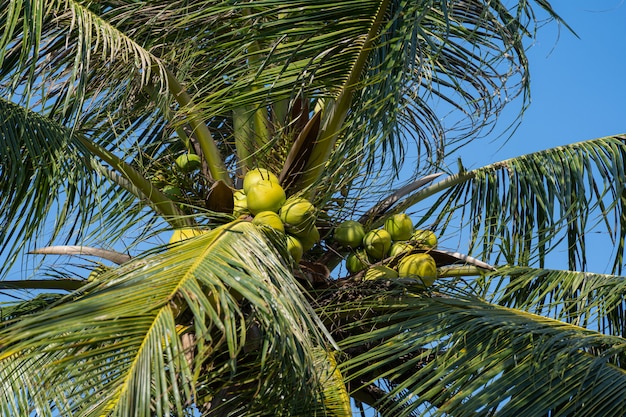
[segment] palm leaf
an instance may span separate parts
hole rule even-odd
[[[490,291],[492,301],[503,305],[570,322],[585,327],[596,328],[603,333],[617,335],[624,337],[626,330],[623,318],[625,308],[624,301],[626,287],[622,276],[576,271],[567,271],[541,268],[507,266],[497,268],[495,272],[485,276],[475,284],[476,290],[485,294]]]
[[[287,254],[268,243],[268,236],[249,223],[236,223],[219,228],[160,253],[136,260],[100,275],[97,280],[58,305],[16,321],[0,332],[0,370],[6,390],[0,405],[7,415],[27,415],[35,409],[45,416],[60,412],[64,415],[150,415],[153,408],[165,412],[187,413],[190,402],[206,403],[237,387],[235,397],[240,405],[262,408],[258,401],[252,401],[252,394],[260,390],[268,395],[261,400],[263,405],[289,394],[283,402],[286,408],[303,405],[303,398],[314,398],[318,386],[313,375],[308,375],[313,345],[326,344],[319,323],[289,271],[280,259]],[[249,302],[251,314],[245,314],[237,300],[241,297]],[[236,385],[242,375],[256,382],[250,386]],[[196,340],[191,346],[183,342],[185,333]],[[249,329],[253,323],[260,338],[252,338]],[[40,387],[53,387],[55,391],[41,395]],[[21,395],[25,401],[14,402]],[[302,384],[302,380],[310,380],[311,384]],[[90,395],[94,389],[99,395]]]
[[[107,90],[106,81],[88,77],[100,62],[106,62],[109,70],[119,79],[140,79],[140,85],[148,85],[155,64],[164,88],[166,80],[163,68],[158,66],[151,54],[99,15],[103,10],[96,6],[91,9],[78,1],[44,1],[26,2],[4,1],[0,6],[3,11],[0,17],[0,22],[5,29],[0,45],[0,64],[3,74],[14,78],[10,88],[15,89],[16,85],[23,82],[25,102],[29,102],[39,77],[46,76],[46,83],[63,85],[55,106],[62,107],[62,114],[75,118],[79,116],[86,98],[96,92]],[[54,58],[52,65],[55,71],[46,71],[47,62],[46,53],[50,53]],[[42,101],[42,108],[48,108],[46,102]]]
[[[3,254],[11,253],[2,269],[6,271],[13,263],[16,255],[34,237],[42,235],[43,227],[48,225],[49,214],[54,214],[58,220],[50,231],[52,239],[58,235],[61,227],[73,213],[84,213],[77,218],[79,222],[86,222],[86,216],[93,204],[93,199],[77,198],[81,186],[97,186],[97,182],[90,182],[90,174],[84,159],[84,148],[67,130],[55,123],[8,101],[0,98],[0,135],[3,145],[0,149],[0,170],[4,179],[0,187],[0,219],[4,226],[0,232],[0,247]]]
[[[587,263],[585,234],[594,228],[603,227],[615,244],[614,270],[621,271],[626,231],[624,227],[624,190],[626,145],[622,134],[562,146],[506,160],[470,171],[462,171],[415,193],[396,205],[395,210],[401,211],[429,197],[440,193],[420,222],[432,221],[442,235],[451,220],[466,222],[471,231],[469,253],[486,258],[495,255],[495,263],[526,265],[534,261],[543,266],[549,251],[559,247],[558,242],[564,241],[568,256],[568,266],[570,270],[585,269]]]
[[[0,169],[5,180],[0,187],[1,202],[0,217],[4,225],[13,225],[0,231],[0,251],[12,254],[1,270],[7,272],[22,249],[33,243],[37,246],[48,246],[63,233],[74,234],[66,227],[75,227],[78,223],[82,228],[74,238],[78,241],[86,238],[89,224],[97,220],[92,214],[107,194],[118,204],[136,204],[140,208],[134,213],[124,211],[124,218],[129,221],[126,227],[131,227],[133,218],[146,218],[146,213],[139,212],[147,204],[154,204],[155,212],[179,226],[189,223],[187,219],[175,219],[181,212],[173,203],[128,163],[82,136],[53,121],[25,108],[0,98],[0,134],[5,145],[0,151]],[[106,183],[108,179],[99,178],[92,169],[102,167],[93,157],[102,159],[117,170],[118,181],[114,190]],[[45,235],[43,228],[49,225],[51,215],[55,215],[54,228],[48,231],[48,240],[42,242],[32,241],[34,237]],[[116,223],[110,222],[108,227],[99,227],[100,237],[117,228]]]
[[[38,109],[89,133],[90,140],[107,149],[115,147],[120,159],[140,162],[149,146],[156,162],[169,152],[182,150],[182,142],[172,149],[158,146],[176,130],[184,143],[193,131],[200,149],[210,161],[211,176],[229,182],[221,158],[233,169],[237,163],[230,140],[231,112],[248,107],[255,115],[269,106],[287,101],[311,100],[329,119],[337,97],[346,97],[336,118],[354,127],[345,131],[337,122],[324,136],[334,137],[341,132],[321,183],[320,200],[327,200],[335,190],[360,184],[355,178],[369,179],[374,160],[387,164],[389,160],[378,155],[391,155],[391,176],[399,172],[406,144],[397,136],[400,131],[413,132],[425,167],[438,160],[447,143],[438,117],[428,105],[428,94],[436,94],[467,113],[481,122],[496,114],[504,103],[495,103],[499,91],[512,89],[508,99],[516,94],[518,84],[500,85],[501,73],[525,71],[525,60],[520,43],[532,21],[529,4],[520,5],[513,14],[505,14],[499,2],[489,7],[478,1],[451,7],[445,1],[435,7],[427,2],[379,1],[361,2],[357,11],[350,2],[337,4],[322,0],[311,2],[269,0],[239,4],[171,2],[159,9],[159,19],[154,18],[155,9],[144,7],[142,3],[127,4],[122,10],[103,3],[84,5],[80,2],[39,4],[33,17],[20,3],[8,4],[3,17],[9,29],[3,43],[10,48],[3,62],[7,94],[21,96],[20,91],[40,91]],[[489,50],[485,56],[477,55],[464,46],[467,38]],[[281,135],[275,133],[262,149],[273,150]],[[363,38],[369,33],[372,49],[363,47]],[[478,128],[471,127],[455,141],[468,137]],[[172,96],[157,93],[167,85]],[[352,98],[352,89],[360,89],[364,93]],[[512,52],[519,62],[510,68]],[[36,55],[29,53],[39,45],[43,45]],[[43,56],[56,57],[52,65]],[[50,64],[58,71],[48,75]],[[154,83],[148,75],[159,73]],[[279,160],[274,168],[278,172],[282,166]],[[181,42],[192,34],[192,42]],[[379,19],[371,25],[377,10]],[[468,92],[459,98],[457,90]],[[278,127],[287,121],[275,121]]]
[[[622,415],[626,409],[626,374],[619,359],[626,348],[623,338],[611,336],[560,321],[492,304],[478,298],[455,291],[452,299],[444,293],[415,293],[407,289],[393,290],[379,285],[373,288],[361,288],[366,297],[350,304],[330,302],[324,311],[341,319],[342,325],[337,331],[341,347],[352,356],[339,366],[350,383],[353,397],[369,402],[384,415],[404,416],[421,415],[505,415],[575,415],[579,416]],[[364,394],[374,385],[387,394],[379,398]],[[342,294],[334,294],[333,301],[341,300]]]

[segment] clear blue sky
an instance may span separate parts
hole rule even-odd
[[[485,140],[481,141],[480,151],[463,159],[469,167],[477,167],[488,163],[555,146],[620,133],[626,133],[626,0],[552,0],[553,9],[574,29],[579,39],[565,28],[551,23],[539,30],[536,42],[528,51],[530,67],[531,104],[525,115],[519,128],[501,150],[499,141],[492,152],[484,153]],[[469,166],[474,161],[476,166]]]

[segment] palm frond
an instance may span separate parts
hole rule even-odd
[[[454,292],[454,297],[446,296],[446,287],[440,287],[441,293],[415,293],[406,288],[394,290],[380,285],[375,288],[361,288],[366,297],[346,304],[339,302],[340,294],[323,311],[341,319],[342,326],[337,329],[340,347],[351,356],[339,366],[349,382],[354,396],[362,399],[367,397],[359,394],[373,385],[387,394],[370,404],[385,415],[405,416],[442,414],[459,416],[482,415],[514,416],[569,415],[586,416],[623,414],[626,409],[626,373],[623,369],[624,339],[533,314],[492,304],[475,297]]]
[[[489,297],[495,303],[570,322],[581,326],[594,328],[603,333],[617,335],[622,337],[626,336],[626,324],[624,320],[626,284],[623,276],[576,271],[569,271],[518,266],[497,267],[496,272],[489,273],[476,283],[477,290],[486,295],[490,293]]]
[[[53,106],[61,108],[61,114],[70,119],[79,118],[87,97],[96,97],[97,93],[109,89],[108,83],[115,79],[139,79],[140,86],[148,84],[156,68],[163,89],[166,85],[166,77],[163,69],[150,53],[132,39],[106,21],[99,6],[86,6],[78,1],[38,1],[26,3],[6,0],[1,5],[0,23],[5,29],[0,45],[0,65],[3,75],[13,81],[4,87],[9,91],[18,92],[17,86],[22,84],[24,101],[28,103],[35,96],[38,83],[51,85],[51,96],[42,96],[41,108],[50,108],[45,100],[52,97],[56,88],[58,95]],[[95,78],[88,75],[105,62],[108,70],[112,75],[108,80]],[[54,59],[50,63],[47,54]]]
[[[0,134],[3,145],[0,149],[0,168],[3,180],[0,186],[0,218],[3,225],[0,235],[0,246],[3,254],[10,253],[8,260],[3,267],[3,272],[12,265],[15,255],[34,238],[42,235],[43,226],[48,226],[49,215],[56,216],[55,227],[48,230],[52,239],[58,235],[61,227],[76,213],[82,213],[75,221],[87,223],[86,218],[93,204],[93,198],[76,198],[82,187],[97,187],[95,181],[90,181],[90,174],[84,159],[84,148],[67,130],[52,121],[8,101],[0,98]]]
[[[330,134],[342,133],[342,144],[335,151],[335,164],[348,158],[372,163],[383,148],[396,155],[394,165],[400,165],[404,147],[398,133],[402,130],[415,132],[416,146],[432,160],[438,160],[447,144],[439,118],[429,105],[429,96],[437,95],[470,118],[469,127],[456,138],[459,143],[472,136],[508,102],[526,87],[524,49],[521,42],[533,23],[528,4],[520,5],[517,13],[505,16],[501,12],[501,5],[488,6],[478,1],[453,5],[443,2],[365,1],[356,8],[352,2],[330,3],[326,0],[317,0],[312,2],[268,0],[227,5],[210,2],[198,2],[184,13],[171,17],[168,33],[152,27],[153,23],[140,15],[136,18],[147,24],[141,34],[151,32],[163,43],[192,26],[196,29],[196,51],[183,51],[182,56],[189,59],[180,78],[193,80],[195,89],[190,93],[198,109],[208,115],[228,115],[243,108],[267,111],[269,106],[287,100],[294,104],[303,97],[325,113],[323,120],[329,119],[339,96],[350,97],[349,130],[344,132],[338,124]],[[268,153],[279,139],[278,132],[257,152]],[[288,120],[274,120],[268,112],[271,127],[282,127]],[[363,53],[362,44],[370,33],[372,49]],[[371,23],[379,10],[385,12],[379,26]],[[354,87],[363,92],[351,98]],[[166,15],[175,10],[178,4],[174,2]],[[466,95],[460,97],[458,91],[466,91]]]
[[[4,273],[12,266],[16,256],[30,245],[37,246],[47,246],[64,233],[64,243],[71,241],[80,242],[88,237],[89,227],[99,219],[94,214],[108,193],[107,204],[136,205],[138,210],[120,212],[128,222],[121,230],[133,226],[133,218],[146,218],[146,213],[140,210],[154,202],[155,212],[176,223],[185,224],[190,220],[185,218],[175,219],[181,212],[171,201],[129,164],[75,132],[46,117],[19,105],[0,99],[0,133],[4,145],[0,150],[0,169],[5,180],[0,187],[1,204],[0,218],[5,226],[0,232],[0,252],[12,254],[2,268]],[[105,169],[94,159],[100,157],[117,170],[116,175],[124,177],[112,185],[107,183],[110,178],[103,178],[98,175],[102,171],[93,167]],[[118,224],[112,222],[97,228],[100,238],[106,240],[117,233]],[[50,216],[55,216],[54,222],[50,222]],[[46,236],[46,240],[40,242],[41,236]]]
[[[103,273],[93,282],[55,306],[11,323],[0,332],[0,372],[3,376],[4,394],[0,399],[4,415],[27,415],[36,409],[42,416],[60,412],[64,415],[150,415],[152,408],[185,416],[191,403],[210,403],[226,392],[232,392],[239,405],[254,409],[260,402],[251,400],[255,392],[263,392],[261,403],[282,401],[286,408],[301,407],[306,398],[316,398],[319,387],[314,376],[310,374],[313,347],[327,345],[322,328],[287,266],[280,260],[288,256],[277,237],[270,237],[249,222],[227,225],[170,248]],[[44,401],[40,387],[53,387],[56,391],[46,392]],[[241,378],[255,382],[248,385],[238,385]]]
[[[614,271],[621,272],[626,232],[624,217],[626,205],[624,190],[626,145],[624,135],[616,135],[562,146],[506,160],[470,171],[463,171],[417,192],[398,204],[394,209],[401,211],[429,197],[439,194],[420,222],[432,222],[442,235],[452,219],[468,226],[471,231],[469,250],[475,256],[487,258],[495,256],[493,263],[504,263],[512,265],[527,265],[534,261],[543,267],[547,256],[563,240],[568,256],[568,268],[572,270],[586,269],[586,233],[600,227],[606,231],[614,247]]]

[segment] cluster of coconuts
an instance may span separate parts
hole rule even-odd
[[[311,202],[304,198],[296,196],[287,197],[275,174],[263,168],[256,168],[247,172],[243,180],[243,189],[237,190],[233,193],[234,203],[234,215],[239,216],[249,214],[253,216],[252,223],[261,226],[269,227],[286,234],[287,242],[287,249],[294,261],[298,263],[302,257],[303,253],[313,247],[320,239],[319,231],[315,224],[317,217],[317,210]]]
[[[353,274],[366,270],[364,280],[385,279],[391,279],[401,277],[419,278],[426,287],[431,285],[437,277],[437,267],[434,259],[426,252],[409,254],[415,249],[435,249],[437,244],[437,238],[433,232],[428,230],[414,230],[411,218],[405,213],[399,213],[391,216],[385,220],[384,227],[366,232],[362,224],[353,220],[344,221],[334,229],[334,240],[342,247],[351,251],[346,258],[346,269]],[[387,260],[391,261],[399,259],[396,266],[392,268],[389,262],[381,264],[376,263]]]
[[[181,180],[176,174],[181,174],[185,177],[194,172],[201,169],[202,163],[200,156],[189,152],[185,152],[176,158],[172,167],[173,169],[168,168],[161,169],[156,172],[151,179],[154,184],[160,189],[163,194],[172,200],[179,201],[185,195],[179,184]]]

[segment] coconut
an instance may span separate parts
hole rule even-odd
[[[167,185],[163,187],[162,192],[165,196],[172,200],[179,200],[182,196],[182,190],[177,186],[171,185]]]
[[[304,198],[296,197],[290,197],[280,209],[279,212],[281,220],[287,225],[287,230],[296,236],[301,237],[307,234],[313,225],[316,219],[316,208],[311,202]]]
[[[261,180],[265,180],[270,181],[274,183],[279,184],[278,178],[272,173],[268,170],[263,168],[256,168],[248,171],[244,177],[243,184],[243,189],[245,193],[248,193],[251,188]]]
[[[175,164],[180,171],[184,173],[189,173],[196,170],[200,169],[202,165],[202,160],[198,155],[189,153],[184,153],[175,160]]]
[[[302,244],[299,239],[295,236],[287,235],[287,249],[291,256],[293,260],[297,263],[299,263],[303,255],[304,251]]]
[[[432,249],[436,248],[438,243],[436,235],[432,231],[428,230],[416,230],[411,237],[411,241],[414,241],[417,247],[420,248]]]
[[[346,261],[346,267],[349,272],[354,274],[363,270],[369,266],[369,261],[368,256],[365,250],[361,249],[351,253],[347,256]]]
[[[406,240],[410,239],[413,232],[413,223],[411,219],[407,214],[403,213],[399,213],[387,218],[384,224],[384,228],[391,236],[393,241],[399,241]]]
[[[400,277],[418,277],[426,287],[431,286],[437,277],[437,269],[435,261],[431,256],[425,253],[419,253],[406,256],[400,262],[398,266],[398,273]]]
[[[410,244],[407,242],[401,241],[397,241],[399,242],[394,242],[391,247],[389,252],[389,256],[397,256],[403,253],[409,252],[410,251],[414,249],[414,246]]]
[[[205,231],[200,229],[194,228],[181,228],[179,229],[175,229],[171,237],[169,242],[170,244],[182,241],[205,233]]]
[[[382,259],[386,257],[388,253],[392,243],[392,239],[390,234],[386,230],[382,229],[377,229],[366,233],[363,239],[363,245],[368,255],[375,259]]]
[[[286,198],[285,192],[281,186],[277,183],[269,180],[260,180],[246,191],[247,203],[248,209],[253,215],[265,211],[270,211],[277,212],[285,202]]]
[[[283,233],[285,232],[285,229],[283,223],[277,213],[270,211],[263,211],[255,215],[252,221],[253,224],[261,226],[267,226],[272,228]]]
[[[398,272],[391,268],[387,266],[382,265],[378,265],[372,267],[367,270],[363,279],[365,280],[388,279],[398,278]]]
[[[351,220],[346,220],[337,226],[334,231],[334,238],[337,243],[346,248],[355,248],[361,245],[365,234],[365,232],[362,224],[357,221]]]
[[[303,245],[304,251],[307,251],[313,247],[316,243],[320,241],[320,236],[319,229],[314,225],[312,225],[307,232],[302,234],[299,237],[299,239]]]

